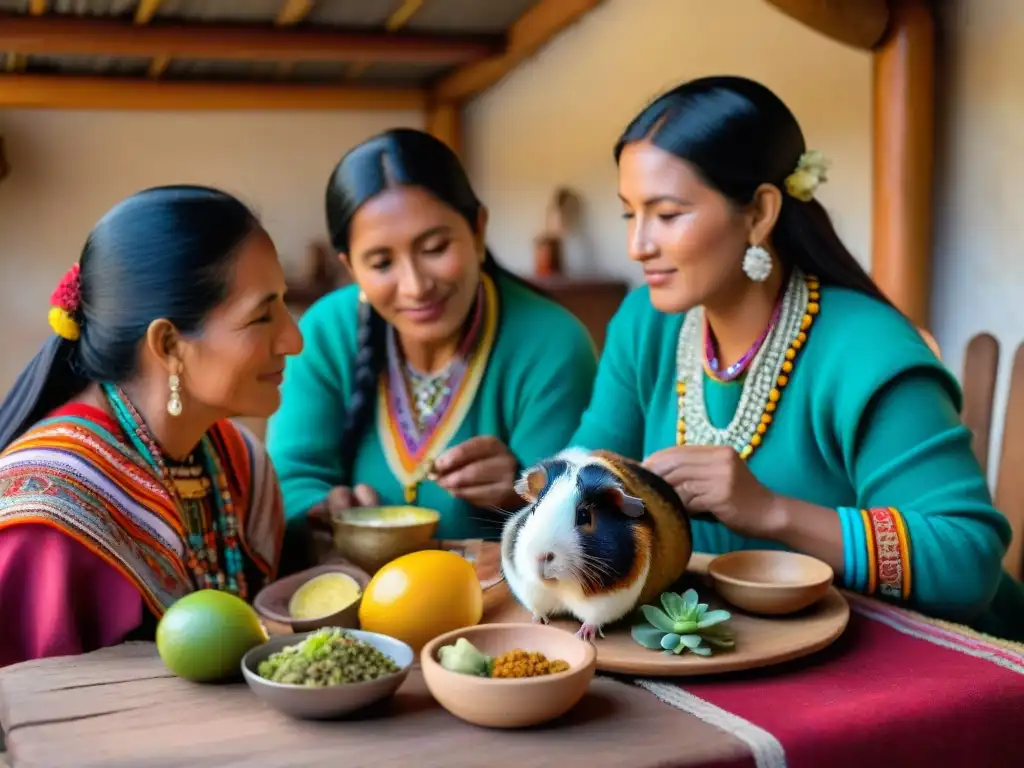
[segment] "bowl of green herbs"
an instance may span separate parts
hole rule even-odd
[[[400,640],[381,634],[357,630],[328,627],[309,632],[274,637],[249,651],[242,659],[242,673],[251,690],[275,709],[298,719],[330,719],[342,717],[380,702],[395,694],[407,677],[415,658],[412,648]]]

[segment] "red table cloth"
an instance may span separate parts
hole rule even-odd
[[[1019,735],[1024,725],[1024,646],[979,635],[963,627],[937,621],[873,600],[847,593],[852,613],[847,631],[832,647],[811,658],[781,666],[724,677],[685,680],[639,679],[633,681],[669,704],[734,734],[750,747],[751,757],[736,764],[760,768],[847,768],[903,766],[973,766],[991,768],[1024,766],[1024,752]]]

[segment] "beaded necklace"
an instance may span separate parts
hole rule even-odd
[[[432,403],[432,411],[421,421],[406,382],[405,364],[395,337],[389,334],[388,365],[378,384],[377,425],[383,451],[389,466],[402,487],[406,504],[416,504],[419,486],[432,470],[434,457],[446,448],[471,407],[480,384],[495,340],[499,310],[497,288],[489,275],[482,274],[479,294],[468,329],[457,354],[444,373],[445,382],[443,395]]]
[[[102,389],[118,423],[135,448],[159,478],[178,508],[187,533],[187,565],[193,575],[197,588],[227,591],[246,599],[248,593],[238,532],[238,521],[223,467],[207,436],[203,437],[198,448],[200,462],[198,467],[172,472],[168,467],[161,450],[132,403],[119,387],[104,383]],[[209,479],[200,476],[204,467],[208,476],[215,479],[217,487],[212,506],[208,503]],[[223,568],[220,562],[218,540],[223,547]]]
[[[394,402],[394,410],[398,417],[398,427],[409,449],[413,452],[418,451],[435,427],[447,408],[466,371],[470,355],[479,338],[482,325],[485,295],[481,284],[466,331],[451,361],[437,374],[424,374],[414,369],[402,353],[393,326],[389,326],[387,333],[388,389],[389,396]]]
[[[677,390],[678,414],[676,444],[732,446],[745,461],[762,443],[793,369],[797,355],[806,342],[807,335],[820,308],[820,282],[794,268],[782,298],[777,321],[768,329],[766,338],[750,364],[750,369],[743,383],[739,402],[731,422],[723,429],[713,427],[707,413],[703,392],[704,348],[701,337],[705,321],[703,308],[699,307],[687,313],[680,332],[677,347]]]
[[[726,382],[734,380],[745,371],[761,347],[770,331],[777,324],[782,304],[782,293],[780,292],[768,324],[765,329],[742,357],[721,373],[713,331],[706,317],[704,323],[704,367],[707,374],[716,380]]]

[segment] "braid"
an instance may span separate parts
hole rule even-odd
[[[346,411],[341,440],[341,465],[351,475],[359,442],[372,418],[378,379],[384,365],[386,353],[386,323],[369,302],[362,301],[359,308],[360,315],[357,336],[357,351],[355,365],[353,390]]]

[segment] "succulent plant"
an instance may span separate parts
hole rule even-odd
[[[646,621],[633,627],[631,633],[634,640],[645,648],[680,654],[686,651],[702,656],[711,656],[713,646],[720,648],[733,648],[735,643],[732,634],[725,624],[732,616],[727,610],[708,610],[709,606],[699,602],[697,592],[690,589],[681,595],[670,592],[663,593],[659,599],[664,610],[652,605],[644,605],[640,607]]]

